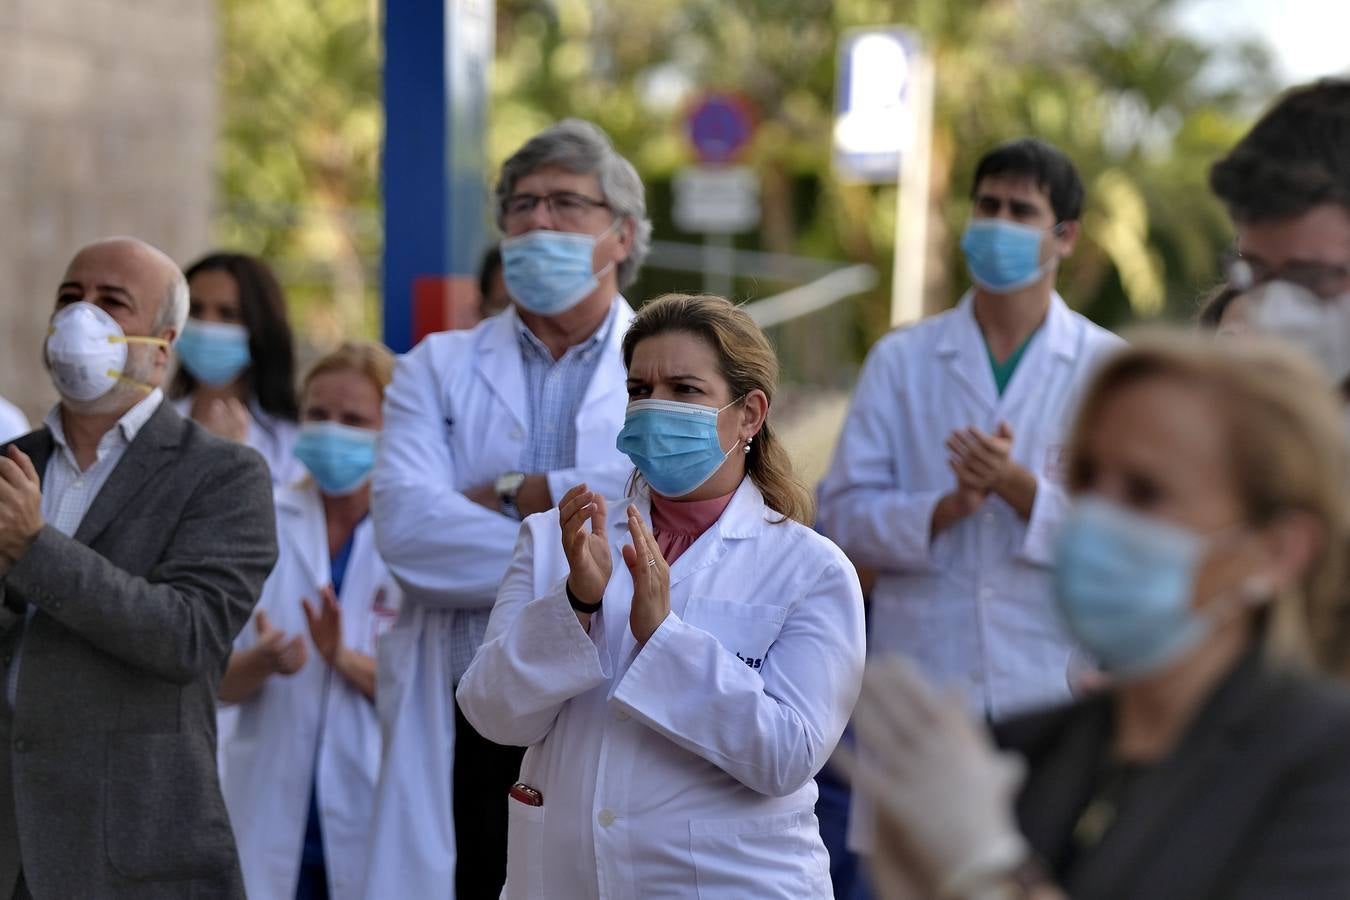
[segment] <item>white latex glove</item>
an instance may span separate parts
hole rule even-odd
[[[1021,863],[1030,853],[1013,820],[1013,801],[1025,770],[1020,758],[996,751],[984,730],[970,721],[959,697],[938,697],[907,662],[895,656],[869,662],[853,720],[860,753],[842,755],[841,766],[856,788],[870,795],[878,816],[874,864],[879,868],[894,864],[895,857],[911,857],[937,897],[961,897]]]

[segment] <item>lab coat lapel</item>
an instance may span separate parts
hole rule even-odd
[[[621,393],[626,394],[626,378],[622,362],[622,340],[634,316],[634,311],[621,296],[615,298],[618,308],[607,338],[601,350],[601,357],[585,393],[578,418],[578,431],[584,425],[592,411],[606,408],[610,399]]]
[[[331,564],[327,544],[326,523],[319,491],[310,479],[306,478],[297,484],[279,489],[275,495],[278,515],[278,532],[290,535],[299,553],[301,564],[305,571],[305,579],[315,592],[331,582]],[[308,597],[313,604],[317,597]]]
[[[672,588],[690,576],[719,562],[726,553],[730,541],[752,536],[764,526],[768,511],[761,494],[750,478],[746,477],[742,481],[730,503],[715,523],[704,532],[672,565],[670,575]]]
[[[1004,392],[998,400],[996,407],[999,419],[1010,419],[1015,410],[1038,402],[1045,384],[1052,379],[1055,368],[1062,363],[1072,365],[1079,353],[1084,333],[1058,292],[1052,294],[1046,318],[1038,334],[1034,335]],[[986,359],[985,370],[990,370]]]
[[[948,319],[937,341],[936,352],[940,361],[940,368],[947,378],[953,381],[976,407],[986,415],[994,410],[998,402],[998,393],[993,378],[985,342],[974,316],[973,293],[967,292]]]
[[[513,307],[503,313],[488,320],[478,345],[475,362],[478,375],[512,416],[522,429],[531,427],[525,405],[525,380],[518,333],[519,319]]]

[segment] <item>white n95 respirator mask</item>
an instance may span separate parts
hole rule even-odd
[[[1244,293],[1248,303],[1250,320],[1256,332],[1284,340],[1297,346],[1320,364],[1338,387],[1350,374],[1350,295],[1324,299],[1306,288],[1288,281],[1273,280],[1257,286]]]
[[[158,337],[127,336],[117,322],[107,312],[95,305],[84,301],[71,304],[56,314],[51,321],[45,345],[45,358],[53,384],[62,397],[74,401],[86,402],[98,399],[109,393],[121,380],[148,390],[152,387],[126,375],[128,344],[132,342],[145,343],[168,347],[168,341]]]

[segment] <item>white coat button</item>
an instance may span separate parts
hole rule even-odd
[[[523,440],[525,436],[523,429],[517,428],[511,432],[511,438],[514,440]]]
[[[984,513],[984,519],[986,523],[993,524],[995,520],[995,515],[992,511]]]
[[[607,828],[613,825],[616,819],[615,813],[608,809],[603,809],[598,815],[597,819],[599,824],[603,827]]]
[[[980,597],[984,600],[989,600],[993,598],[994,592],[992,588],[985,587],[980,590]]]
[[[616,719],[619,721],[626,721],[631,717],[624,711],[620,710],[616,712]]]

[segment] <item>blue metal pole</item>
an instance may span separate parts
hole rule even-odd
[[[491,64],[493,8],[492,0],[387,0],[384,25],[385,61],[383,85],[386,127],[382,168],[384,204],[383,299],[383,339],[394,352],[406,352],[420,335],[415,333],[415,289],[435,281],[443,282],[446,307],[472,287],[485,236],[485,151],[488,68]],[[447,312],[430,316],[433,322],[448,321],[452,316]]]

